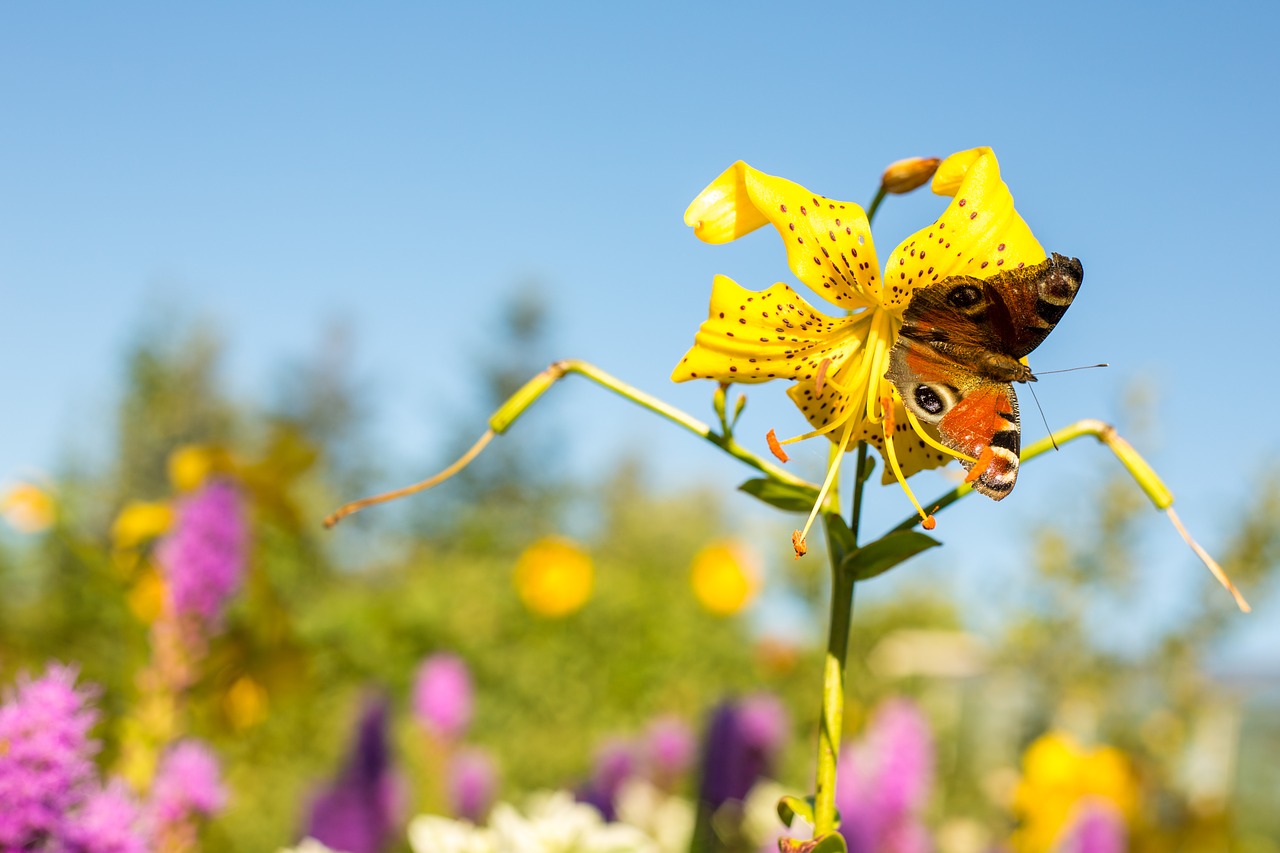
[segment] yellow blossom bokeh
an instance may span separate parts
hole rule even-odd
[[[113,548],[121,550],[135,548],[166,533],[173,523],[174,515],[173,507],[168,502],[135,500],[130,502],[123,507],[112,524],[111,537]]]
[[[758,592],[760,583],[757,562],[742,545],[732,542],[718,542],[706,546],[694,556],[691,571],[691,581],[694,593],[700,604],[711,613],[722,616],[728,616],[738,613],[751,603]]]
[[[226,466],[226,453],[222,449],[206,445],[188,444],[176,448],[169,456],[167,463],[168,476],[173,487],[179,493],[193,492],[199,488],[210,475]]]
[[[570,540],[558,537],[548,537],[536,541],[523,552],[517,561],[514,574],[514,583],[520,599],[531,612],[545,617],[563,617],[579,610],[588,600],[593,589],[594,569],[590,556],[579,546]]]
[[[0,514],[11,527],[20,532],[30,534],[42,532],[52,526],[56,518],[56,504],[51,493],[40,487],[28,482],[18,482],[9,488],[0,499]]]
[[[1023,754],[1023,774],[1014,792],[1013,809],[1022,822],[1011,840],[1015,853],[1046,853],[1053,850],[1071,824],[1081,804],[1089,800],[1102,801],[1111,806],[1130,825],[1137,813],[1139,798],[1138,782],[1124,753],[1114,747],[1100,746],[1093,749],[1083,748],[1070,736],[1060,732],[1050,732],[1033,741]]]

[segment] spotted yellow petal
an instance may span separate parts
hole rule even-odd
[[[1047,256],[1014,206],[1012,195],[1000,175],[997,159],[989,148],[977,148],[955,154],[943,161],[934,177],[933,189],[936,194],[953,196],[953,200],[935,222],[904,240],[891,255],[884,272],[886,305],[891,308],[904,308],[914,290],[949,276],[963,274],[984,278],[1004,269],[1037,264]]]
[[[780,283],[758,293],[745,289],[727,277],[717,275],[714,280],[708,319],[702,323],[693,345],[672,373],[672,380],[713,379],[725,382],[752,383],[778,378],[810,379],[823,372],[832,373],[861,346],[861,337],[854,325],[854,318],[831,319],[816,311],[790,287]]]
[[[825,299],[849,310],[875,305],[880,299],[879,268],[866,215],[858,204],[828,199],[790,181],[765,174],[739,160],[720,175],[691,203],[685,214],[685,221],[704,242],[726,243],[771,222],[782,237],[787,248],[789,265],[796,277]]]

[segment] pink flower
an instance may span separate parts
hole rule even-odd
[[[841,829],[851,853],[923,853],[931,848],[927,837],[919,823],[918,815],[923,806],[932,782],[934,755],[932,737],[926,721],[912,703],[901,699],[887,701],[878,708],[861,740],[844,745],[837,770],[836,803],[841,815]]]
[[[209,817],[221,810],[225,804],[227,795],[221,781],[221,773],[218,761],[209,748],[199,741],[189,739],[173,744],[161,759],[152,788],[151,808],[153,817],[158,824],[169,826],[188,823],[197,817]]]
[[[440,738],[454,740],[460,737],[468,727],[472,716],[473,694],[471,678],[466,664],[457,655],[443,653],[430,656],[419,667],[413,691],[413,712],[419,723]]]
[[[652,721],[646,731],[643,747],[649,770],[654,782],[663,787],[670,787],[691,768],[696,756],[696,739],[690,727],[682,720],[673,716],[664,716]]]
[[[206,627],[216,623],[226,603],[239,586],[245,569],[248,534],[240,492],[232,483],[224,480],[213,480],[178,505],[175,528],[159,545],[157,554],[168,588],[171,605],[178,616],[194,616]]]
[[[92,691],[76,687],[76,670],[70,666],[52,665],[43,677],[33,680],[22,675],[0,709],[0,816],[0,849],[23,849],[45,838],[60,836],[65,817],[84,800],[95,774],[92,758],[99,746],[87,737],[98,716],[89,703]]]
[[[475,823],[481,823],[487,814],[496,794],[498,776],[496,763],[488,752],[478,749],[468,749],[455,754],[450,765],[449,793],[453,815]]]
[[[138,808],[119,781],[100,788],[93,760],[99,745],[87,736],[99,716],[91,704],[93,688],[76,686],[76,670],[70,666],[51,665],[43,677],[33,680],[23,675],[0,707],[0,850],[58,850],[79,853],[143,853],[148,848],[140,828]]]
[[[108,786],[91,794],[64,830],[65,849],[79,853],[147,853],[149,846],[141,833],[141,816],[139,807],[122,781],[117,779]]]

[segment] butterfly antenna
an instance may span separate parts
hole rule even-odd
[[[1033,398],[1040,413],[1047,433],[1048,433],[1055,451],[1060,449],[1056,442],[1052,431],[1049,426],[1041,405],[1038,400],[1038,396],[1035,393],[1033,384],[1028,383],[1026,387],[1030,390]],[[1061,371],[1049,371],[1052,372],[1063,372]]]
[[[1109,363],[1100,363],[1098,364],[1074,367],[1070,368],[1036,372],[1036,377],[1051,374],[1070,372],[1087,369],[1104,368],[1109,367]]]

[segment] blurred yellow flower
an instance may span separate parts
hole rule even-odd
[[[566,539],[548,536],[530,545],[519,558],[515,568],[514,581],[519,598],[531,612],[548,617],[561,617],[577,611],[585,604],[591,594],[593,583],[593,565],[589,556],[581,547]]]
[[[0,500],[0,513],[11,527],[22,533],[39,533],[51,527],[56,517],[56,505],[50,492],[31,483],[19,482],[10,487]]]
[[[225,452],[218,448],[206,445],[190,444],[178,447],[170,454],[167,465],[170,481],[174,489],[180,493],[192,492],[199,488],[211,473],[218,469],[225,461]]]
[[[1104,801],[1131,824],[1137,813],[1139,793],[1137,780],[1124,754],[1114,747],[1102,746],[1089,750],[1082,748],[1069,735],[1054,732],[1043,735],[1029,746],[1023,755],[1023,775],[1015,789],[1013,807],[1022,822],[1011,840],[1016,853],[1045,853],[1052,850],[1070,824],[1082,802],[1090,799]]]
[[[266,720],[268,709],[268,697],[265,688],[250,676],[242,675],[233,683],[224,696],[222,702],[224,712],[234,730],[241,731],[252,727]]]
[[[130,502],[120,511],[112,525],[111,532],[112,546],[117,549],[130,549],[165,534],[173,523],[174,514],[172,506],[165,502],[135,501]]]
[[[127,603],[130,610],[139,621],[145,624],[150,624],[158,618],[162,609],[166,593],[164,581],[154,569],[147,569],[127,593]]]
[[[695,595],[701,605],[713,614],[727,616],[737,613],[747,606],[754,598],[759,589],[759,573],[751,556],[740,544],[729,542],[722,542],[709,545],[696,554],[692,563],[691,580]]]

